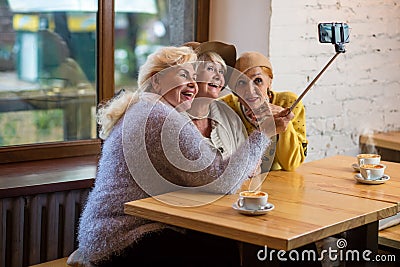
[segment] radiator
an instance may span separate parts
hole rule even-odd
[[[0,199],[0,215],[2,220],[2,224],[0,230],[0,267],[20,267],[27,266],[68,256],[77,246],[76,236],[79,219],[80,214],[90,189],[84,189],[25,196]]]

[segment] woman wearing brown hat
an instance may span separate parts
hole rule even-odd
[[[230,82],[231,88],[236,94],[230,94],[221,98],[225,102],[239,114],[246,127],[248,134],[257,128],[254,118],[251,105],[256,105],[257,102],[267,100],[269,104],[270,109],[274,115],[277,136],[276,141],[276,151],[267,151],[263,158],[262,171],[277,170],[281,169],[289,171],[295,169],[305,160],[307,149],[305,116],[304,105],[300,102],[291,113],[288,109],[297,98],[295,94],[291,92],[276,92],[271,90],[273,76],[271,63],[263,54],[256,52],[245,52],[236,60],[235,69],[245,74],[248,78],[240,80],[234,79],[233,83]],[[270,155],[274,155],[272,166],[271,163]]]
[[[195,49],[198,56],[197,78],[196,79],[199,90],[192,104],[192,108],[188,110],[188,114],[192,121],[207,140],[222,153],[223,158],[226,158],[239,148],[245,141],[247,137],[247,132],[239,116],[225,102],[217,100],[220,96],[220,93],[223,89],[227,80],[228,80],[236,60],[236,48],[232,45],[217,41],[211,41],[202,43],[192,42],[184,44]]]

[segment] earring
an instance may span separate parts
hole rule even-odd
[[[269,99],[270,104],[272,101],[273,95],[269,87],[267,89],[267,95]]]

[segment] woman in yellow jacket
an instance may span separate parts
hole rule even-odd
[[[221,98],[225,102],[238,113],[246,127],[248,134],[257,128],[254,117],[249,106],[253,102],[258,98],[263,101],[268,100],[270,109],[274,116],[276,131],[276,151],[270,150],[265,153],[261,165],[262,172],[267,172],[270,170],[282,170],[291,171],[297,168],[300,164],[304,162],[307,152],[305,113],[304,105],[300,101],[290,114],[288,109],[297,98],[296,94],[289,92],[276,92],[271,90],[273,76],[271,63],[263,54],[256,52],[244,52],[236,61],[235,68],[248,77],[249,81],[256,90],[249,89],[244,85],[245,91],[240,92],[240,85],[235,80],[235,84],[230,84],[231,89],[236,93],[227,95]]]

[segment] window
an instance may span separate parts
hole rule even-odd
[[[138,69],[148,54],[163,45],[176,45],[192,40],[206,41],[208,36],[208,16],[209,0],[192,1],[188,0],[114,0],[49,1],[41,0],[0,0],[0,18],[7,23],[0,24],[0,111],[0,163],[61,157],[95,154],[99,153],[101,143],[97,136],[95,113],[97,104],[110,98],[121,88],[129,88],[135,86]]]

